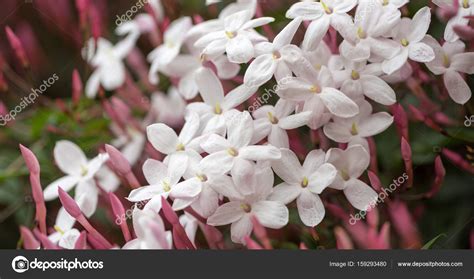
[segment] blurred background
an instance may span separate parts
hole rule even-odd
[[[74,1],[40,0],[2,0],[0,12],[0,67],[2,71],[0,99],[3,105],[3,111],[8,111],[55,73],[59,78],[35,103],[30,105],[9,125],[0,127],[0,248],[14,249],[19,245],[19,225],[31,227],[34,221],[34,205],[31,198],[28,173],[17,144],[24,144],[34,151],[41,164],[41,180],[43,187],[62,175],[54,163],[52,153],[55,142],[61,139],[67,139],[79,144],[89,156],[96,154],[100,147],[112,139],[107,120],[98,101],[81,99],[76,105],[71,102],[71,77],[74,69],[78,69],[84,84],[91,70],[80,56],[83,43],[91,34],[80,27],[80,20]],[[414,185],[412,189],[396,193],[397,197],[406,202],[417,226],[416,231],[422,244],[439,237],[431,248],[469,248],[470,235],[473,229],[474,203],[474,175],[443,159],[447,174],[440,192],[430,199],[420,198],[419,193],[427,192],[434,179],[434,159],[445,148],[455,151],[467,161],[474,164],[474,122],[470,128],[462,124],[466,116],[474,115],[473,100],[463,108],[446,98],[440,102],[433,96],[433,102],[439,102],[440,110],[459,123],[442,134],[434,131],[421,123],[410,122],[410,143],[412,147],[414,164]],[[404,172],[404,166],[400,151],[400,141],[394,126],[376,138],[381,183],[387,186]],[[101,29],[95,31],[112,42],[118,42],[118,37],[114,33],[116,16],[124,13],[137,1],[115,0],[95,0],[93,13]],[[315,229],[320,233],[317,241],[309,234],[292,236],[291,225],[287,242],[279,244],[280,248],[296,248],[301,237],[310,248],[331,249],[336,247],[332,232],[337,223],[329,213],[322,224]],[[228,1],[209,8],[204,6],[204,0],[163,0],[164,11],[172,19],[185,15],[199,14],[205,19],[213,18]],[[283,15],[294,1],[264,0],[260,3],[265,15],[275,17],[274,30],[279,30],[288,22]],[[23,42],[30,66],[25,68],[17,60],[7,40],[5,29],[8,25]],[[399,86],[395,89],[404,108],[409,104],[416,106],[418,101],[406,86]],[[113,222],[105,212],[98,211],[93,221],[105,227],[114,227]],[[438,38],[442,37],[445,25],[433,16],[434,22],[429,33]],[[413,15],[421,6],[430,5],[429,1],[417,0],[411,3],[403,13]],[[155,47],[145,40],[140,40],[138,45],[145,55]],[[49,212],[56,212],[60,202],[49,202],[48,207]],[[404,248],[398,238],[394,237],[391,242],[393,248]],[[292,210],[291,224],[299,225],[299,220]],[[385,205],[379,207],[382,222],[387,214],[383,214]],[[48,214],[48,222],[54,223],[54,215]],[[430,86],[424,86],[427,92],[434,95]],[[474,81],[471,75],[468,79],[472,89]],[[152,90],[144,89],[144,94],[149,95]]]

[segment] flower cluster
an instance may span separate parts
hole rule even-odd
[[[111,115],[117,138],[96,157],[89,160],[78,146],[68,141],[58,141],[54,151],[55,163],[65,175],[44,188],[44,200],[50,201],[59,197],[64,207],[59,211],[54,232],[44,239],[38,231],[30,240],[40,239],[42,246],[114,248],[87,220],[96,212],[99,196],[108,193],[115,215],[123,215],[123,203],[114,193],[122,184],[133,189],[122,198],[141,205],[133,210],[133,238],[126,223],[120,223],[126,242],[122,248],[162,249],[195,247],[195,236],[199,226],[210,244],[221,233],[215,227],[229,225],[232,242],[253,245],[249,235],[264,228],[281,229],[289,223],[289,207],[295,202],[299,218],[305,227],[314,228],[326,217],[327,201],[321,198],[325,192],[334,193],[341,191],[353,210],[367,210],[378,198],[374,173],[368,172],[372,187],[362,177],[377,154],[371,138],[383,132],[395,122],[403,134],[404,128],[397,120],[403,121],[394,87],[403,82],[425,65],[434,75],[442,75],[449,96],[458,104],[465,104],[471,97],[471,91],[462,74],[474,74],[474,53],[465,52],[465,45],[453,27],[466,24],[474,11],[474,1],[459,0],[458,12],[447,24],[444,45],[428,34],[432,13],[429,7],[420,8],[410,19],[400,12],[409,0],[336,0],[304,1],[293,4],[286,12],[287,23],[277,35],[270,26],[276,19],[263,16],[257,0],[239,0],[224,8],[217,18],[205,21],[200,16],[179,18],[171,22],[164,18],[160,1],[150,1],[151,12],[140,14],[116,28],[116,34],[125,37],[115,45],[104,38],[91,38],[83,50],[83,57],[94,69],[85,86],[86,97],[94,98],[106,91],[134,91],[127,68],[143,62],[137,48],[137,41],[143,37],[155,38],[156,48],[146,56],[150,66],[144,74],[137,66],[135,72],[150,88],[171,81],[169,93],[154,93],[145,120],[137,120],[126,103],[117,99],[107,104],[106,111]],[[268,102],[248,109],[258,92],[276,83],[274,94]],[[402,139],[402,154],[410,170],[410,151],[403,144],[407,136]],[[442,9],[451,9],[452,1],[433,1]],[[83,234],[73,226],[78,221],[88,232]],[[297,134],[302,130],[310,131],[311,135]],[[74,199],[65,193],[74,189]],[[137,179],[135,167],[142,169]],[[210,5],[220,1],[206,1]]]

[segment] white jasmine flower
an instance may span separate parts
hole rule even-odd
[[[133,212],[133,226],[136,236],[136,238],[126,243],[121,249],[172,249],[172,234],[170,231],[166,231],[163,221],[159,215],[152,211],[146,210],[142,210],[135,208]]]
[[[369,151],[368,144],[365,138],[373,136],[383,132],[393,123],[393,117],[389,114],[385,112],[380,112],[372,114],[372,106],[366,101],[364,100],[359,103],[360,112],[357,116],[350,118],[345,118],[333,117],[333,121],[324,126],[324,133],[331,139],[339,143],[361,144]]]
[[[250,10],[243,10],[243,11],[232,14],[226,17],[224,20],[223,28],[205,35],[198,40],[194,45],[199,48],[204,48],[203,53],[204,54],[210,57],[214,57],[226,53],[229,60],[230,61],[237,64],[246,63],[254,57],[254,44],[265,40],[265,38],[259,35],[253,29],[267,24],[274,21],[274,19],[270,17],[259,18],[251,20],[253,16]]]
[[[383,62],[383,69],[386,74],[391,74],[398,70],[406,63],[408,58],[414,61],[424,63],[432,61],[435,56],[432,48],[426,44],[422,42],[429,28],[431,20],[431,13],[429,7],[424,7],[418,11],[412,19],[406,18],[402,18],[401,22],[397,25],[397,30],[395,31],[394,40],[398,42],[402,47],[400,52],[392,58]]]
[[[241,185],[225,184],[217,191],[229,197],[230,201],[220,206],[213,215],[206,220],[208,224],[214,226],[219,226],[231,224],[231,235],[232,241],[239,243],[243,243],[246,236],[250,235],[253,228],[251,217],[255,216],[262,225],[267,228],[278,229],[284,227],[288,222],[289,215],[288,210],[282,202],[266,200],[272,191],[274,179],[273,173],[269,167],[257,169],[254,175],[252,188],[255,190],[246,196],[238,192]]]
[[[275,187],[269,199],[280,201],[287,204],[296,199],[297,206],[299,215],[303,223],[307,226],[313,227],[319,224],[324,217],[325,213],[324,205],[318,195],[335,180],[337,173],[336,168],[332,165],[325,162],[325,155],[323,151],[319,150],[313,150],[307,156],[302,167],[294,152],[288,149],[281,149],[283,159],[272,162],[272,167],[275,173],[284,181]]]
[[[74,249],[78,238],[79,238],[80,234],[78,230],[73,228],[75,221],[75,219],[70,216],[63,207],[61,207],[56,218],[56,221],[54,226],[55,232],[49,235],[48,238],[53,244],[57,244],[60,247],[66,249]]]
[[[274,74],[278,81],[292,74],[290,66],[297,58],[301,56],[301,51],[298,47],[290,44],[293,38],[302,21],[302,18],[296,18],[291,22],[277,35],[272,43],[265,42],[261,43],[256,46],[257,56],[255,60],[251,63],[244,76],[244,83],[250,86],[260,86],[269,81]]]
[[[319,2],[307,1],[294,4],[286,13],[286,18],[294,18],[301,17],[305,20],[312,21],[307,30],[303,43],[303,48],[306,50],[314,50],[319,44],[328,31],[329,27],[332,26],[337,30],[351,21],[351,16],[347,14],[350,11],[356,6],[358,0],[322,0]]]
[[[369,186],[362,181],[358,179],[368,167],[370,163],[370,156],[366,149],[360,145],[353,145],[344,150],[333,148],[329,150],[326,156],[326,161],[335,166],[338,171],[336,178],[332,184],[329,187],[336,189],[343,190],[346,197],[353,206],[359,210],[367,210],[371,204],[377,200],[378,196],[376,192]]]
[[[469,24],[469,19],[465,17],[474,15],[474,0],[459,0],[459,9],[457,15],[449,20],[445,29],[444,38],[447,42],[453,42],[459,40],[459,36],[456,33],[453,28],[457,25],[464,26]],[[433,3],[442,8],[449,6],[453,6],[453,0],[433,0]]]
[[[81,207],[84,214],[89,217],[94,213],[97,205],[99,191],[93,178],[102,166],[109,158],[107,154],[100,154],[92,160],[88,160],[83,152],[77,145],[71,142],[62,140],[56,143],[54,150],[54,155],[55,161],[59,169],[67,175],[58,179],[47,186],[44,190],[44,200],[49,201],[58,198],[58,187],[60,187],[65,191],[71,191],[75,186],[75,199]]]
[[[254,123],[255,127],[255,133],[253,142],[258,142],[268,136],[268,142],[275,147],[284,148],[289,148],[289,139],[286,130],[295,129],[307,125],[312,113],[308,111],[295,114],[291,114],[295,111],[295,104],[291,102],[281,99],[276,103],[275,107],[269,105],[263,106],[253,113],[254,118],[256,119]]]
[[[425,65],[436,75],[443,75],[444,84],[447,89],[450,96],[457,104],[465,104],[470,100],[472,93],[470,88],[460,73],[466,73],[470,75],[474,74],[474,52],[465,53],[465,44],[459,40],[452,43],[446,41],[442,47],[434,38],[429,35],[425,37],[424,42],[434,49],[435,59]]]

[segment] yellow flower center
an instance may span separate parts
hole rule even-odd
[[[176,151],[184,151],[185,150],[185,146],[181,143],[179,143],[176,147]]]
[[[276,60],[280,59],[281,57],[281,53],[278,51],[274,51],[273,54],[273,59]]]
[[[214,112],[215,114],[219,114],[219,116],[222,112],[222,109],[219,103],[217,103],[214,108]]]
[[[353,69],[351,73],[351,77],[353,80],[357,80],[360,79],[360,75],[359,72],[358,72],[354,70]]]
[[[451,64],[450,57],[449,59],[448,55],[444,54],[443,57],[443,65],[447,68],[449,68]]]
[[[242,205],[241,203],[241,208],[247,213],[251,212],[251,206],[248,204],[247,203],[243,203]]]
[[[54,229],[62,235],[66,234],[65,233],[57,224],[56,226],[55,224]]]
[[[463,0],[462,4],[463,8],[468,9],[470,8],[469,0]]]
[[[327,14],[332,14],[333,12],[333,10],[329,7],[322,1],[320,1],[321,5],[322,5],[324,10],[326,13]]]
[[[225,31],[226,36],[230,39],[232,39],[236,37],[237,35],[237,33],[235,32]]]
[[[351,135],[355,136],[358,135],[359,131],[358,133],[358,128],[356,123],[354,121],[352,124],[351,131]]]
[[[308,178],[306,177],[304,177],[301,183],[301,187],[306,188],[308,186],[309,182]]]
[[[166,193],[167,192],[171,191],[171,187],[169,183],[170,182],[164,181],[162,183],[163,189]]]
[[[88,173],[88,168],[85,166],[81,165],[81,176],[86,176]]]
[[[405,38],[401,40],[401,44],[405,47],[406,47],[411,43]]]
[[[361,28],[363,27],[359,27],[357,30],[357,34],[358,38],[363,39],[364,39],[368,36],[367,35],[363,29]]]
[[[206,182],[208,179],[206,175],[202,174],[199,174],[195,176],[202,182]]]
[[[311,86],[309,90],[310,90],[310,92],[317,94],[321,93],[321,91],[322,91],[320,87],[316,85],[312,85],[314,86]]]
[[[278,124],[278,119],[271,113],[273,112],[268,112],[268,116],[267,114],[269,121],[273,124]]]
[[[238,152],[235,148],[231,148],[227,149],[228,154],[233,157],[237,157],[239,153]]]
[[[351,178],[350,177],[347,172],[346,170],[342,170],[341,169],[340,174],[343,180],[347,181]]]
[[[388,0],[383,0],[383,1],[382,5],[385,6],[387,6],[388,5],[390,1]]]

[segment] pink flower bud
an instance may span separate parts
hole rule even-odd
[[[334,229],[334,233],[336,238],[336,245],[337,249],[354,249],[353,244],[349,236],[342,227],[337,227]]]
[[[81,209],[72,197],[60,187],[58,188],[59,198],[60,200],[65,209],[72,217],[77,219],[78,218],[83,215],[82,214]]]
[[[469,162],[468,162],[462,158],[462,156],[446,148],[443,148],[442,150],[442,154],[447,158],[454,164],[462,169],[474,174],[474,167],[469,164]]]
[[[256,242],[252,239],[251,240],[250,236],[245,236],[244,238],[244,242],[248,249],[251,250],[263,250],[263,247],[261,246]]]
[[[114,168],[120,175],[124,176],[129,173],[131,172],[131,167],[129,162],[128,161],[121,152],[114,147],[110,145],[106,144],[105,147],[106,151],[110,157],[110,161]]]
[[[397,129],[400,135],[407,139],[409,139],[408,126],[408,119],[405,111],[403,107],[399,104],[398,104],[393,107],[392,111],[394,115],[394,121],[397,127]]]
[[[468,41],[474,40],[474,29],[469,26],[463,25],[455,25],[453,28],[453,29],[458,36],[462,39]]]
[[[76,250],[85,250],[87,247],[87,233],[84,231],[83,230],[80,234],[80,235],[76,241],[74,248]]]
[[[78,69],[74,69],[72,76],[72,99],[74,103],[74,104],[78,104],[78,103],[80,100],[83,88],[83,85],[78,71],[76,70]]]
[[[370,182],[371,186],[378,192],[382,191],[382,187],[381,182],[379,178],[374,172],[370,171],[368,171],[368,175]]]
[[[441,188],[443,182],[446,174],[445,168],[444,167],[440,156],[438,155],[435,160],[435,179],[431,187],[431,188],[430,192],[426,193],[424,197],[430,198],[437,194]]]
[[[21,42],[14,32],[13,32],[9,26],[6,26],[5,28],[7,36],[7,38],[11,47],[14,51],[15,54],[20,61],[23,67],[25,68],[29,67],[30,64],[23,46]]]
[[[119,199],[115,194],[111,193],[109,193],[109,197],[114,214],[116,219],[119,218],[123,218],[124,215],[125,217],[125,210],[123,205]],[[127,242],[131,240],[131,235],[128,226],[126,222],[123,221],[119,223],[123,234],[126,241]]]
[[[253,231],[255,235],[258,239],[263,245],[265,249],[273,249],[269,238],[268,237],[266,229],[264,228],[255,216],[252,216],[251,219],[253,226]]]
[[[23,245],[24,249],[31,250],[35,250],[40,248],[40,243],[35,237],[31,231],[27,228],[23,226],[20,226],[20,231],[23,242]]]

